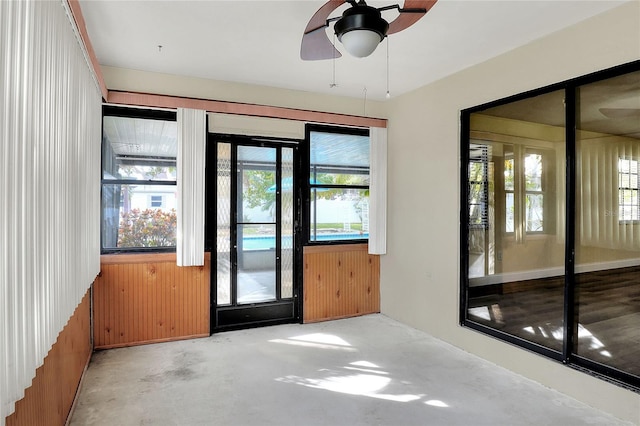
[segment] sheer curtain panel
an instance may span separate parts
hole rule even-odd
[[[187,109],[179,108],[177,112],[178,134],[177,179],[177,266],[195,266],[204,265],[204,179],[206,128],[206,112],[202,110]]]
[[[0,339],[0,425],[5,425],[5,417],[14,411],[15,402],[23,397],[25,388],[30,386],[36,371],[99,272],[99,261],[101,96],[70,15],[67,3],[59,1],[0,1],[0,198]]]
[[[370,128],[370,194],[369,199],[370,218],[369,253],[380,255],[386,253],[386,224],[387,202],[387,128]]]

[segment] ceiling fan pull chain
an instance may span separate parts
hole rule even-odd
[[[386,40],[386,91],[386,98],[389,99],[391,95],[390,94],[389,84],[390,84],[389,62],[389,38],[387,35]]]
[[[330,84],[330,88],[334,88],[337,87],[336,78],[336,53],[335,55],[336,50],[334,49],[333,59],[332,62],[333,74],[332,83]],[[333,43],[335,47],[335,33],[333,36]]]

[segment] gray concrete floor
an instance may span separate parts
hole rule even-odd
[[[88,369],[70,425],[473,425],[631,425],[613,417],[451,346],[423,333],[380,315],[304,325],[295,324],[221,333],[206,338],[110,350],[95,353]]]

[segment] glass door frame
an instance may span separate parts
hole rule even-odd
[[[206,181],[205,248],[211,255],[210,292],[210,332],[296,322],[302,322],[302,241],[301,214],[302,186],[300,182],[300,147],[302,140],[279,138],[256,137],[210,133],[207,140],[206,167],[205,177]],[[293,255],[293,281],[292,298],[281,299],[281,260],[276,258],[276,300],[251,303],[237,303],[238,248],[236,242],[238,225],[243,225],[237,219],[238,183],[237,153],[240,146],[263,148],[272,148],[277,150],[276,169],[276,182],[281,181],[281,152],[283,148],[291,148],[293,152],[293,241],[292,245]],[[217,265],[217,228],[217,212],[218,143],[227,143],[231,145],[230,196],[231,280],[231,304],[218,306],[217,301]],[[279,207],[276,211],[276,228],[281,227],[281,213]],[[276,240],[276,254],[281,248],[281,242]],[[281,199],[281,193],[276,194],[278,204]],[[279,228],[276,235],[280,234]]]

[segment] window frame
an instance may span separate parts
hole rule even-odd
[[[302,238],[304,246],[314,246],[356,244],[368,243],[368,238],[339,239],[318,241],[311,239],[311,231],[313,227],[311,221],[311,190],[316,189],[349,189],[369,191],[370,185],[343,185],[314,183],[310,182],[311,164],[311,133],[315,132],[339,134],[370,137],[370,133],[369,128],[344,127],[315,124],[306,124],[305,129],[305,142],[301,147],[300,173],[297,174],[299,178],[297,183],[302,188],[303,198],[303,220],[304,226]],[[370,173],[370,164],[366,170]]]
[[[104,203],[104,187],[110,185],[133,185],[156,186],[177,186],[177,175],[175,180],[147,180],[125,179],[105,179],[104,174],[104,145],[105,141],[104,134],[104,118],[108,116],[149,120],[170,121],[177,121],[177,113],[175,110],[142,108],[132,106],[126,106],[107,104],[103,104],[102,111],[102,133],[103,137],[101,145],[100,193],[100,254],[146,253],[175,253],[178,246],[147,247],[105,247],[104,234],[105,217],[104,212],[105,208]],[[149,157],[147,158],[160,159],[155,157]]]

